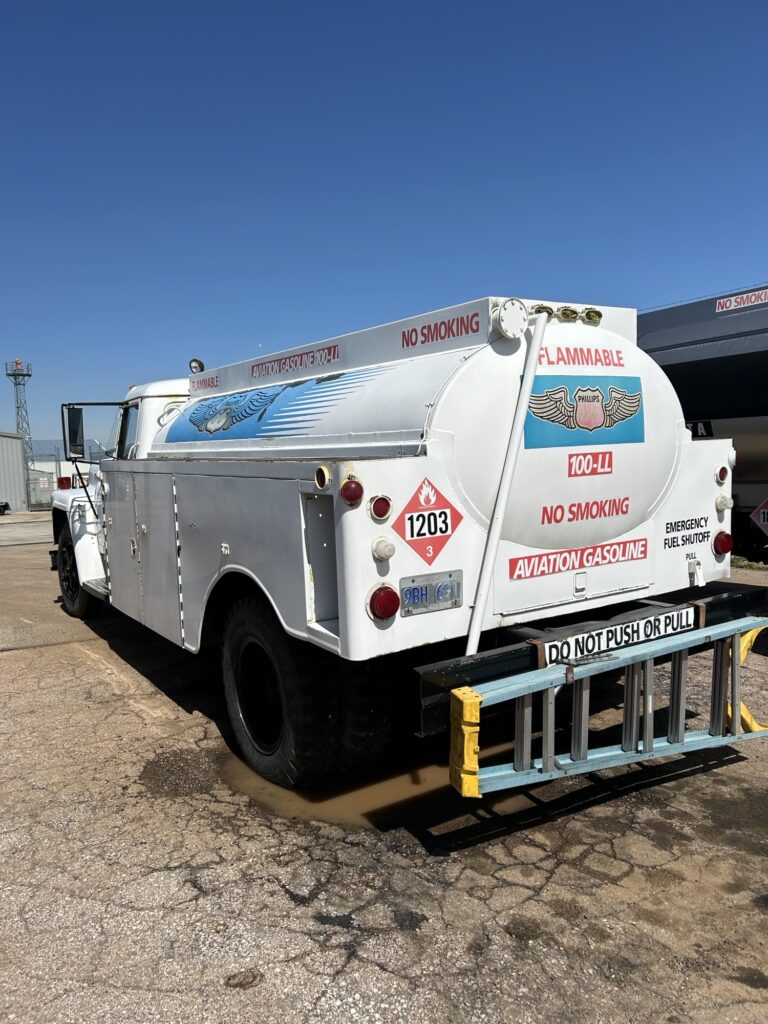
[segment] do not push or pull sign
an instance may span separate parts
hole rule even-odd
[[[546,664],[581,660],[625,647],[686,631],[693,628],[695,623],[694,607],[688,606],[646,618],[611,625],[595,630],[560,639],[544,642]]]

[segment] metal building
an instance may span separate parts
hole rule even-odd
[[[768,306],[768,286],[761,286],[737,293],[729,293],[646,312],[638,316],[638,344],[661,365],[675,387],[694,437],[732,437],[739,458],[734,473],[734,502],[733,529],[737,552],[761,559],[768,557],[768,539],[764,526],[758,526],[756,512],[768,499]]]
[[[28,507],[27,503],[25,471],[24,440],[20,435],[7,433],[0,433],[0,506],[7,501],[12,512],[27,511]]]

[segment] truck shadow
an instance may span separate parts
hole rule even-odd
[[[188,653],[134,620],[107,606],[99,608],[96,614],[85,623],[96,636],[105,641],[114,654],[146,679],[188,714],[199,712],[212,720],[225,737],[229,730],[220,679],[219,655],[217,651],[204,652],[198,655]]]
[[[336,785],[317,792],[287,791],[260,778],[241,760],[228,721],[221,685],[219,651],[191,655],[117,612],[107,608],[87,623],[94,634],[105,641],[113,652],[186,713],[198,712],[214,722],[224,740],[219,753],[201,755],[214,758],[213,775],[234,790],[246,794],[262,808],[284,817],[328,821],[351,827],[372,828],[380,832],[405,829],[432,855],[442,856],[540,826],[652,787],[668,784],[744,760],[734,748],[724,747],[669,760],[601,773],[591,773],[565,780],[492,795],[476,801],[462,798],[447,784],[447,735],[421,740],[402,734],[391,752],[366,773],[339,779]],[[484,726],[484,749],[490,748],[494,762],[510,760],[515,726],[511,715],[499,715]],[[609,680],[592,690],[592,715],[609,718],[621,702],[623,689],[618,682]],[[590,732],[591,745],[615,743],[621,738],[617,714],[612,722]],[[567,747],[567,699],[558,711],[559,739]],[[655,735],[663,735],[666,728],[666,708],[655,714]],[[763,635],[755,651],[768,654],[768,637]]]
[[[746,760],[735,748],[723,747],[706,753],[692,753],[680,758],[621,769],[613,773],[590,773],[557,782],[519,789],[496,798],[490,797],[478,801],[473,809],[462,808],[461,813],[448,820],[448,814],[438,813],[440,802],[424,800],[410,801],[406,807],[386,809],[378,827],[387,831],[397,821],[413,835],[431,855],[444,856],[555,822],[600,805],[621,800],[637,792],[677,782]],[[617,834],[623,828],[617,814]]]

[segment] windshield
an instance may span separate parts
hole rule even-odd
[[[107,458],[115,458],[117,447],[122,409],[118,407],[115,412],[114,418],[106,439],[103,443],[97,440],[101,455]]]

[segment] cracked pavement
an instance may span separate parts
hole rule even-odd
[[[46,554],[47,518],[22,520],[18,542],[13,540],[16,516],[0,522],[0,685],[3,695],[0,808],[0,1020],[23,1022],[256,1022],[568,1022],[765,1022],[768,1014],[768,744],[762,742],[551,785],[519,796],[468,804],[437,784],[425,788],[422,780],[443,777],[410,749],[384,789],[373,780],[368,812],[360,793],[280,804],[280,794],[238,783],[224,732],[215,663],[186,655],[115,613],[107,612],[89,625],[68,619],[56,604],[57,588]],[[768,647],[761,645],[744,671],[745,699],[768,718]],[[706,678],[707,654],[691,659],[694,681]],[[337,809],[354,796],[357,809],[347,822]],[[747,573],[745,581],[765,584],[764,574]]]

